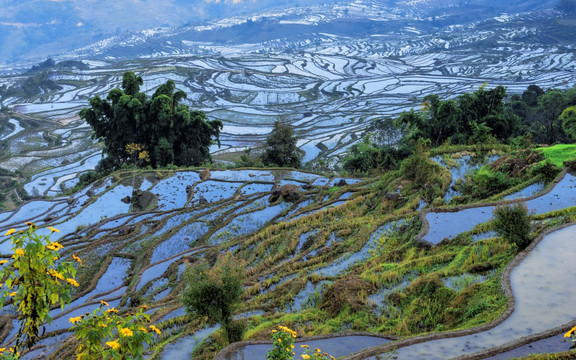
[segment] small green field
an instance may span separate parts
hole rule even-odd
[[[548,147],[543,147],[536,149],[542,151],[546,159],[551,161],[552,163],[561,168],[565,167],[562,162],[576,159],[576,144],[561,144]]]

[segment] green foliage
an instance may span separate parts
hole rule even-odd
[[[561,171],[561,169],[550,161],[546,160],[530,168],[530,176],[541,176],[544,181],[548,183],[554,180],[558,175]]]
[[[266,358],[268,360],[292,360],[295,354],[293,350],[295,346],[294,343],[297,333],[289,328],[284,326],[278,326],[278,330],[272,330],[272,349],[267,353]],[[313,352],[309,347],[309,345],[299,345],[306,350],[304,352],[301,356],[301,359],[305,360],[334,359],[336,358],[323,352],[317,347]]]
[[[575,105],[576,105],[576,88],[574,88],[563,91],[555,89],[549,89],[546,91],[535,85],[530,85],[524,93],[520,96],[516,95],[512,96],[509,106],[510,110],[521,119],[518,129],[519,135],[530,134],[535,143],[540,143],[553,144],[559,142],[566,142],[570,140],[568,136],[572,121],[568,119],[571,117],[569,109],[562,118],[562,112]]]
[[[104,144],[104,152],[108,157],[102,163],[102,168],[118,168],[123,164],[134,159],[126,145],[137,144],[140,148],[139,153],[146,152],[153,167],[174,164],[178,166],[198,166],[210,159],[209,147],[213,144],[213,137],[218,141],[223,124],[218,120],[208,121],[202,111],[191,111],[186,105],[179,103],[187,97],[183,91],[175,89],[175,81],[169,80],[158,88],[150,99],[139,90],[143,82],[142,78],[131,72],[125,72],[121,89],[117,88],[110,90],[106,99],[102,99],[97,95],[90,100],[90,108],[83,109],[79,114],[94,130],[94,138],[101,140]],[[146,166],[147,161],[139,161],[137,166]]]
[[[294,347],[294,339],[297,337],[296,332],[284,326],[279,326],[278,329],[280,330],[272,330],[272,349],[267,353],[266,358],[268,360],[289,360],[293,359],[294,353],[293,351]]]
[[[501,192],[519,183],[518,179],[508,176],[502,172],[497,170],[494,170],[487,166],[484,166],[467,175],[464,182],[460,184],[459,189],[463,195],[467,197],[471,200],[477,200],[484,199]]]
[[[506,97],[506,88],[499,86],[490,90],[485,90],[485,85],[475,92],[462,95],[455,100],[440,100],[439,95],[429,95],[424,98],[421,112],[412,111],[403,114],[396,120],[397,124],[404,124],[409,132],[408,138],[413,140],[420,139],[429,139],[434,147],[448,142],[455,144],[478,143],[489,141],[492,137],[503,140],[508,138],[513,134],[517,124],[517,118],[505,105],[503,101]]]
[[[20,323],[14,352],[24,346],[29,348],[36,343],[40,328],[43,324],[51,322],[50,310],[51,306],[59,304],[62,308],[71,301],[71,288],[78,285],[74,278],[76,273],[76,269],[72,262],[60,261],[59,251],[63,246],[56,242],[50,242],[50,236],[37,235],[36,226],[31,223],[27,223],[29,229],[17,231],[13,229],[9,230],[5,236],[11,236],[12,249],[14,253],[10,260],[1,260],[0,264],[6,264],[0,271],[0,277],[4,282],[0,290],[0,306],[2,306],[9,298],[15,306]],[[59,230],[49,227],[52,233]]]
[[[78,317],[70,318],[70,322],[74,324],[71,329],[75,334],[76,338],[80,344],[76,349],[77,359],[87,360],[110,359],[118,360],[123,359],[143,359],[144,343],[150,344],[153,339],[153,331],[160,335],[160,330],[153,325],[147,326],[150,321],[150,316],[144,312],[147,308],[143,305],[137,313],[129,313],[123,316],[118,315],[118,310],[111,308],[103,311],[103,306],[109,306],[105,301],[101,301],[101,306],[95,309],[91,314],[87,313]]]
[[[547,161],[549,161],[556,166],[560,168],[564,168],[564,162],[571,161],[576,159],[576,145],[572,144],[560,144],[549,147],[536,148],[543,153]]]
[[[404,146],[397,148],[390,146],[378,146],[372,139],[372,134],[367,134],[362,141],[352,146],[348,157],[344,160],[343,169],[350,173],[366,173],[373,170],[384,171],[394,170],[398,168],[401,161],[411,154],[411,150]]]
[[[229,253],[219,257],[215,265],[211,268],[204,262],[187,269],[185,274],[188,284],[182,295],[182,301],[188,313],[200,317],[206,317],[210,323],[221,323],[228,337],[228,341],[237,340],[243,336],[238,334],[239,326],[233,323],[233,314],[235,308],[242,298],[243,292],[242,282],[244,277],[244,267],[243,262],[236,259]]]
[[[290,167],[299,168],[301,165],[301,160],[304,154],[302,150],[298,149],[296,145],[297,139],[294,134],[293,126],[279,121],[274,122],[274,128],[269,136],[267,137],[262,158],[262,162],[266,165],[275,165],[281,167]]]
[[[568,134],[573,140],[576,139],[576,106],[570,106],[562,111],[559,118],[561,122],[564,132]]]
[[[493,214],[493,226],[496,233],[507,241],[516,245],[520,251],[528,246],[532,240],[530,235],[531,229],[530,216],[528,212],[528,208],[523,204],[516,204],[512,205],[503,205],[495,208]]]

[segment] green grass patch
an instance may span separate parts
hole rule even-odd
[[[559,144],[549,147],[543,147],[536,149],[542,151],[546,159],[548,160],[558,167],[563,168],[564,161],[575,160],[576,158],[576,144]]]

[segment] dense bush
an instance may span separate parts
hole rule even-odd
[[[466,177],[464,182],[459,185],[459,189],[464,196],[471,200],[477,200],[484,199],[501,192],[519,183],[518,179],[508,176],[502,172],[497,170],[493,170],[486,166],[484,166],[476,170],[471,174]]]
[[[204,261],[186,270],[187,286],[182,295],[182,301],[185,306],[187,313],[200,317],[206,317],[210,323],[221,323],[229,342],[242,340],[244,325],[233,322],[233,314],[236,306],[241,300],[243,292],[244,264],[228,253],[219,257],[215,265],[211,269]]]
[[[549,161],[545,161],[534,166],[530,169],[530,175],[535,176],[540,175],[546,182],[550,182],[555,179],[558,174],[560,173],[561,169]]]
[[[266,165],[274,165],[282,167],[290,167],[299,168],[301,165],[301,159],[303,158],[304,152],[296,147],[297,139],[294,133],[294,129],[291,125],[278,121],[274,123],[274,128],[266,140],[264,151],[262,157],[262,162]]]
[[[350,173],[367,173],[373,170],[383,171],[394,170],[398,169],[401,161],[410,155],[411,151],[408,147],[402,146],[397,148],[392,146],[379,146],[371,141],[370,136],[366,136],[363,141],[352,146],[348,157],[344,160],[343,169]]]
[[[530,235],[531,229],[530,217],[527,206],[523,204],[515,204],[513,205],[505,205],[496,207],[493,213],[493,225],[496,233],[507,241],[516,245],[520,251],[528,246],[532,240]]]

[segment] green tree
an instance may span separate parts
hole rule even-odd
[[[266,140],[262,161],[266,165],[274,165],[282,167],[292,167],[297,168],[301,166],[301,160],[304,154],[304,152],[296,147],[297,139],[294,133],[294,129],[291,125],[278,121],[274,122],[274,128]]]
[[[223,125],[219,120],[208,121],[202,111],[191,111],[187,105],[179,103],[187,97],[184,91],[176,90],[174,81],[169,80],[158,88],[150,99],[140,89],[144,79],[131,72],[126,72],[123,77],[121,88],[112,89],[105,100],[97,95],[90,100],[90,107],[82,110],[79,115],[94,129],[93,137],[102,141],[107,158],[101,162],[101,166],[115,168],[131,162],[132,156],[125,147],[129,144],[138,144],[150,155],[150,164],[154,167],[172,164],[179,166],[198,166],[210,159],[209,147],[214,143],[214,138],[219,144],[219,135]],[[147,162],[139,162],[139,166],[144,166]]]
[[[507,241],[517,245],[519,250],[525,249],[530,243],[532,239],[530,235],[531,229],[530,217],[527,206],[523,204],[515,204],[513,205],[507,205],[497,206],[493,212],[493,225],[496,233]]]
[[[559,117],[567,105],[563,93],[558,90],[553,89],[546,92],[546,93],[538,98],[539,119],[540,131],[545,134],[545,142],[548,144],[553,144],[563,136],[562,128],[559,122]]]
[[[503,104],[506,97],[506,88],[498,86],[490,90],[485,90],[484,84],[481,88],[473,93],[463,94],[455,100],[441,100],[438,95],[430,95],[426,96],[420,112],[412,110],[401,115],[396,122],[397,126],[404,125],[408,131],[408,140],[429,139],[434,147],[449,141],[453,143],[466,143],[492,137],[504,140],[512,136],[517,126],[518,118],[511,109]]]
[[[0,289],[0,308],[7,301],[11,301],[15,308],[20,322],[16,343],[13,349],[14,354],[22,347],[30,348],[36,343],[41,326],[45,323],[51,323],[50,308],[58,303],[62,308],[71,301],[71,288],[79,286],[75,279],[76,269],[73,263],[68,261],[60,261],[59,250],[63,248],[61,244],[50,241],[50,236],[36,234],[37,227],[32,223],[27,223],[29,229],[17,231],[11,228],[4,236],[11,236],[12,249],[14,253],[9,260],[0,260],[0,264],[6,264],[0,271],[0,279],[4,279]],[[60,232],[56,228],[48,227],[53,232]],[[74,255],[75,261],[82,262],[79,258]]]
[[[576,140],[576,106],[572,106],[563,110],[559,118],[561,122],[564,132],[570,136],[571,138]]]
[[[185,306],[187,313],[197,316],[206,317],[210,323],[221,323],[229,342],[240,341],[244,332],[243,323],[233,322],[233,314],[237,304],[241,301],[243,293],[244,263],[234,258],[229,252],[219,257],[215,265],[211,269],[206,263],[202,262],[186,270],[185,275],[188,284],[182,295],[182,301]]]

